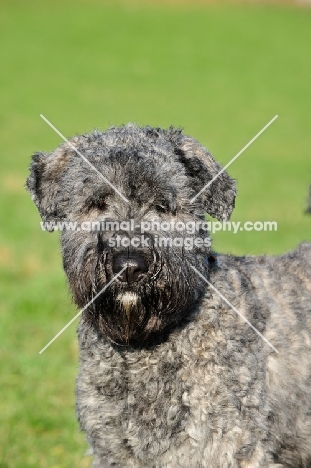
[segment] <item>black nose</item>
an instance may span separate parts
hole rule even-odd
[[[148,266],[144,258],[140,256],[136,255],[131,255],[129,258],[125,255],[118,255],[113,258],[112,263],[112,267],[114,275],[118,273],[125,267],[127,267],[118,277],[119,280],[123,282],[127,282],[130,284],[139,281],[145,272],[146,273],[148,270]]]

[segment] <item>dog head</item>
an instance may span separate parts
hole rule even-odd
[[[201,297],[204,285],[191,266],[208,275],[207,259],[211,251],[210,239],[203,226],[205,212],[222,221],[228,219],[233,209],[236,192],[234,182],[205,148],[192,138],[185,136],[179,129],[142,128],[131,124],[121,127],[114,127],[105,132],[98,131],[73,138],[50,154],[36,153],[33,157],[27,186],[48,230],[62,229],[61,238],[64,267],[77,305],[83,307],[92,301],[84,313],[84,319],[110,340],[119,344],[142,343],[178,323]]]

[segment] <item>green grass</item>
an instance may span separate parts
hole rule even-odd
[[[77,370],[77,353],[74,325],[69,329],[40,357],[37,353],[75,313],[62,272],[57,235],[40,232],[38,214],[23,186],[32,153],[37,150],[50,150],[60,143],[60,138],[38,117],[41,112],[67,136],[93,129],[129,121],[160,126],[181,126],[208,147],[222,164],[226,164],[276,113],[280,117],[228,170],[238,181],[239,192],[233,221],[277,220],[279,231],[271,233],[219,233],[214,236],[217,250],[241,254],[278,253],[294,248],[301,239],[311,240],[311,219],[303,215],[311,173],[310,143],[311,101],[310,10],[302,8],[252,5],[196,7],[150,6],[116,2],[112,4],[96,0],[1,2],[0,36],[1,90],[2,95],[0,112],[1,142],[0,178],[1,182],[0,281],[1,307],[1,407],[0,412],[1,468],[55,467],[89,467],[89,460],[83,456],[86,447],[75,420],[74,409],[74,381]]]

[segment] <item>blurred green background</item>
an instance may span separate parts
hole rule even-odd
[[[0,234],[1,298],[0,348],[1,352],[0,467],[24,468],[29,467],[90,467],[90,459],[84,456],[86,445],[76,423],[74,411],[74,381],[77,370],[77,351],[74,324],[40,357],[38,351],[77,313],[70,300],[61,264],[57,234],[42,233],[39,224],[39,215],[24,188],[31,154],[38,150],[50,151],[62,141],[38,115],[43,114],[66,136],[129,121],[166,127],[172,124],[178,126],[207,146],[224,166],[277,113],[279,118],[228,170],[238,181],[239,191],[233,221],[278,221],[278,232],[220,233],[214,236],[215,250],[239,254],[278,253],[294,248],[302,239],[311,240],[311,217],[304,215],[311,176],[310,139],[311,117],[311,10],[305,6],[278,4],[209,4],[154,2],[75,0],[1,1],[0,33],[1,95],[0,120],[1,144],[1,230]]]

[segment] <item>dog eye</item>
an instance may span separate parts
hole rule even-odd
[[[105,211],[106,210],[108,206],[105,199],[103,198],[95,198],[97,199],[92,199],[88,204],[88,209],[91,210],[95,208],[101,211]]]
[[[161,213],[167,213],[168,209],[167,206],[166,206],[162,204],[159,204],[155,206],[156,210]]]
[[[105,200],[106,199],[100,199],[95,202],[95,204],[96,208],[101,209],[99,210],[103,211],[107,209],[107,204]]]

